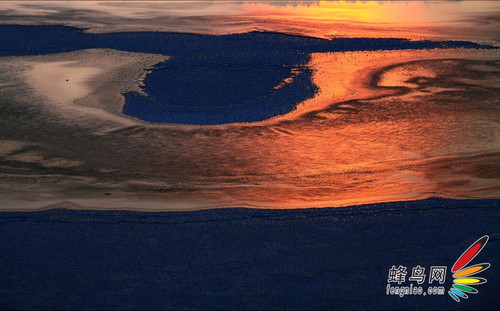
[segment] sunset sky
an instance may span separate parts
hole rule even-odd
[[[259,30],[285,32],[327,38],[342,36],[371,37],[406,37],[414,39],[440,39],[453,37],[471,41],[498,42],[499,36],[495,31],[498,27],[499,2],[495,1],[273,1],[266,2],[260,1],[124,1],[101,2],[97,1],[39,1],[32,3],[21,1],[3,2],[0,7],[1,23],[38,23],[61,24],[79,27],[90,27],[90,32],[109,32],[131,30],[158,30],[221,34]],[[67,15],[72,13],[72,18],[68,20]]]

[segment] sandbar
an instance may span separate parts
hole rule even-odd
[[[120,51],[109,49],[88,49],[71,52],[35,56],[13,57],[7,57],[0,59],[0,67],[6,68],[12,72],[20,71],[25,83],[33,91],[35,96],[45,98],[46,107],[57,113],[76,117],[91,114],[98,118],[111,118],[116,121],[128,124],[136,124],[131,118],[124,118],[122,111],[125,100],[122,94],[126,92],[136,92],[144,95],[141,87],[146,76],[152,69],[155,64],[168,60],[168,56],[157,54],[136,53]],[[72,114],[67,114],[69,109]]]

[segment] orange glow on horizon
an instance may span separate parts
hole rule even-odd
[[[413,39],[419,39],[431,37],[439,38],[450,33],[463,36],[465,18],[463,13],[467,13],[467,18],[472,20],[475,15],[479,16],[488,12],[500,11],[500,6],[493,1],[438,2],[406,1],[401,2],[391,1],[386,2],[374,1],[353,2],[339,1],[335,2],[327,1],[321,1],[316,3],[300,4],[284,4],[280,6],[269,3],[244,3],[241,8],[243,13],[238,14],[250,20],[258,20],[265,30],[276,31],[284,31],[289,30],[298,34],[327,38],[338,36],[359,37],[405,37]],[[469,27],[482,27],[477,23],[469,25]]]
[[[389,37],[406,38],[414,40],[462,40],[492,44],[500,44],[500,38],[497,30],[500,23],[496,17],[500,14],[500,5],[498,1],[320,1],[316,2],[264,1],[206,1],[102,1],[97,2],[81,1],[37,1],[36,6],[26,5],[26,1],[9,1],[2,4],[12,22],[16,22],[17,16],[28,16],[37,24],[55,23],[82,28],[89,28],[88,32],[101,33],[131,31],[169,31],[220,35],[253,31],[268,31],[324,38],[341,37]],[[70,9],[80,12],[81,18],[74,21],[63,18],[65,10]],[[22,18],[18,22],[25,23]]]

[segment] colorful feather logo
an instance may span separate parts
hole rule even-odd
[[[490,263],[481,263],[467,267],[466,265],[476,257],[488,242],[489,236],[485,235],[472,244],[456,261],[451,270],[453,274],[453,284],[448,293],[455,301],[460,302],[460,298],[467,299],[469,294],[475,294],[479,291],[472,286],[483,284],[487,281],[485,278],[474,276],[477,274],[484,271],[490,267]]]

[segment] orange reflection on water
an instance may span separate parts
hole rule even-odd
[[[299,104],[296,110],[285,115],[261,122],[212,126],[182,126],[148,127],[147,131],[126,137],[128,146],[140,145],[146,138],[152,147],[129,151],[133,167],[139,167],[146,180],[128,180],[126,187],[135,195],[163,202],[182,202],[193,207],[222,207],[291,208],[324,207],[418,199],[434,196],[453,198],[492,198],[500,195],[498,164],[500,160],[500,125],[498,121],[498,67],[496,50],[409,50],[312,54],[309,65],[313,70],[312,80],[319,90],[314,97]],[[145,165],[143,157],[149,157]]]
[[[15,150],[4,156],[11,162],[21,185],[29,184],[31,202],[21,203],[28,188],[7,185],[10,202],[17,206],[66,201],[106,208],[126,208],[142,210],[162,210],[237,207],[280,208],[335,207],[345,205],[419,199],[434,196],[452,198],[498,198],[500,194],[500,146],[498,50],[438,50],[325,53],[312,54],[308,65],[312,70],[312,80],[318,90],[314,97],[299,104],[296,110],[282,116],[259,122],[209,126],[164,124],[150,124],[126,119],[126,123],[101,115],[97,117],[88,109],[50,109],[42,117],[76,125],[72,135],[61,134],[59,125],[49,132],[59,136],[50,137],[50,152],[31,144],[26,149],[23,142],[7,142]],[[52,173],[45,175],[52,182],[32,184],[33,175],[19,164],[25,162],[31,167],[38,162],[40,167],[50,167]],[[290,83],[299,72],[293,70],[284,83]],[[39,132],[38,122],[27,122],[23,126],[35,125],[34,133]],[[42,105],[54,105],[54,101],[48,101]]]
[[[494,111],[496,106],[487,99],[479,99],[472,103],[466,96],[472,90],[466,85],[458,85],[454,79],[461,79],[478,66],[490,71],[496,66],[492,60],[497,59],[494,52],[444,50],[420,51],[407,51],[328,53],[313,54],[309,64],[314,70],[313,81],[319,89],[315,97],[300,104],[295,112],[263,122],[266,133],[243,128],[245,139],[233,138],[219,143],[230,146],[233,152],[232,176],[245,176],[242,180],[236,177],[223,188],[213,193],[213,199],[253,206],[280,208],[334,206],[426,198],[430,196],[457,198],[491,197],[499,194],[497,168],[499,136],[496,132],[499,127]],[[476,82],[487,85],[499,79],[493,75],[482,76],[476,71]],[[216,163],[226,163],[221,157]],[[476,60],[461,60],[456,57]]]

